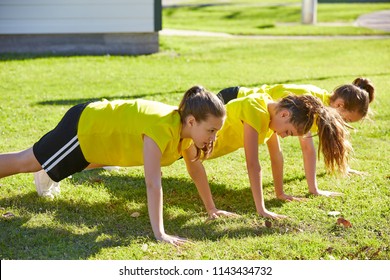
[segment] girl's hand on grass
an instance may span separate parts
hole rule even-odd
[[[297,197],[285,194],[284,192],[283,194],[277,195],[277,198],[281,200],[290,202],[291,201],[304,201],[307,199],[303,198]]]
[[[209,216],[207,220],[208,221],[216,219],[222,216],[225,217],[236,217],[240,216],[236,214],[235,213],[222,210],[220,210],[215,208],[208,212],[208,214]]]
[[[342,196],[343,194],[338,192],[334,192],[322,190],[317,190],[316,193],[312,193],[312,194],[322,196],[329,197],[333,197]]]
[[[278,220],[278,219],[282,219],[287,218],[287,216],[274,213],[267,210],[265,210],[265,211],[258,214],[266,218],[270,218]]]
[[[177,247],[189,242],[190,243],[187,239],[176,236],[165,234],[164,234],[160,237],[155,239],[162,242],[169,243]]]
[[[348,176],[353,175],[358,175],[362,176],[369,175],[365,172],[364,172],[356,170],[349,168],[347,170],[347,174]]]

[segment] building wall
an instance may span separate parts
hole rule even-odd
[[[158,31],[161,27],[161,4],[161,0],[0,0],[0,52],[50,52],[97,53],[126,53],[133,54],[152,53],[158,51]]]

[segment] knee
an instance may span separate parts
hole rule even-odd
[[[19,172],[22,173],[35,172],[41,170],[42,168],[40,164],[36,158],[31,148],[18,153],[16,158],[18,169],[19,167]]]

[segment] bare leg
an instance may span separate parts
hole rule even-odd
[[[41,170],[42,168],[40,164],[34,156],[32,148],[30,148],[22,151],[10,153],[0,154],[0,178],[6,177],[12,175],[20,173],[26,173],[35,172]]]

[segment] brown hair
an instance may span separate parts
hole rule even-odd
[[[337,87],[333,92],[332,96],[330,97],[330,101],[333,102],[340,98],[344,101],[344,108],[348,111],[356,111],[364,118],[367,114],[369,110],[369,104],[374,100],[375,96],[375,87],[369,79],[359,77],[354,80],[352,84],[348,84]]]
[[[214,94],[208,91],[201,86],[194,86],[186,91],[178,108],[182,123],[184,123],[186,119],[191,114],[195,119],[198,122],[206,121],[210,115],[218,118],[222,118],[226,116],[226,111],[222,101]],[[202,149],[196,147],[197,153],[195,160],[201,159],[206,159],[211,153],[213,149],[213,143],[211,143]]]
[[[309,132],[314,123],[317,123],[319,140],[318,155],[322,152],[324,159],[325,165],[328,171],[333,172],[337,170],[342,174],[346,173],[348,166],[348,158],[352,148],[348,140],[349,135],[346,124],[337,111],[331,108],[326,108],[319,99],[310,95],[295,96],[297,95],[289,95],[281,100],[278,104],[277,111],[284,109],[288,109],[291,113],[290,121],[297,130],[299,135],[304,135]]]

